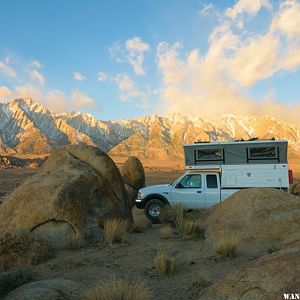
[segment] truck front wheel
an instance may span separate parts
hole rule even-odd
[[[146,205],[145,206],[145,213],[148,218],[154,223],[159,223],[159,219],[161,212],[162,208],[166,205],[160,200],[156,199],[151,199],[153,200],[148,201]]]

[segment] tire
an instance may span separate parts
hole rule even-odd
[[[154,223],[160,223],[159,219],[161,211],[161,210],[165,205],[161,200],[155,199],[151,199],[153,200],[148,201],[145,206],[145,213],[148,219],[149,219]]]

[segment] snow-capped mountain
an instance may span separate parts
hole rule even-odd
[[[104,121],[96,120],[92,115],[77,112],[53,114],[43,106],[29,98],[23,98],[14,100],[5,104],[0,103],[0,153],[4,154],[23,153],[49,153],[51,148],[66,144],[84,143],[96,146],[112,155],[124,156],[135,155],[141,158],[160,159],[183,158],[183,144],[199,141],[220,141],[253,138],[251,137],[285,139],[289,140],[291,154],[296,154],[300,152],[300,128],[272,117],[261,117],[255,116],[239,117],[231,115],[225,115],[219,118],[208,121],[200,118],[183,116],[177,113],[166,117],[160,117],[156,115],[142,117],[130,120],[112,121]]]

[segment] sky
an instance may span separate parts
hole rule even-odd
[[[209,118],[222,114],[244,115],[253,114],[274,116],[300,125],[300,2],[277,0],[202,1],[198,0],[109,0],[63,0],[0,0],[0,101],[4,102],[21,97],[30,97],[46,106],[51,112],[81,111],[89,113],[102,120],[112,120],[132,118],[143,115],[179,113]]]

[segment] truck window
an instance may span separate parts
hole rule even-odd
[[[206,175],[207,188],[218,188],[217,177],[216,175]]]
[[[181,180],[179,184],[184,188],[201,188],[202,186],[201,179],[201,175],[199,174],[190,174],[192,175],[187,175]]]

